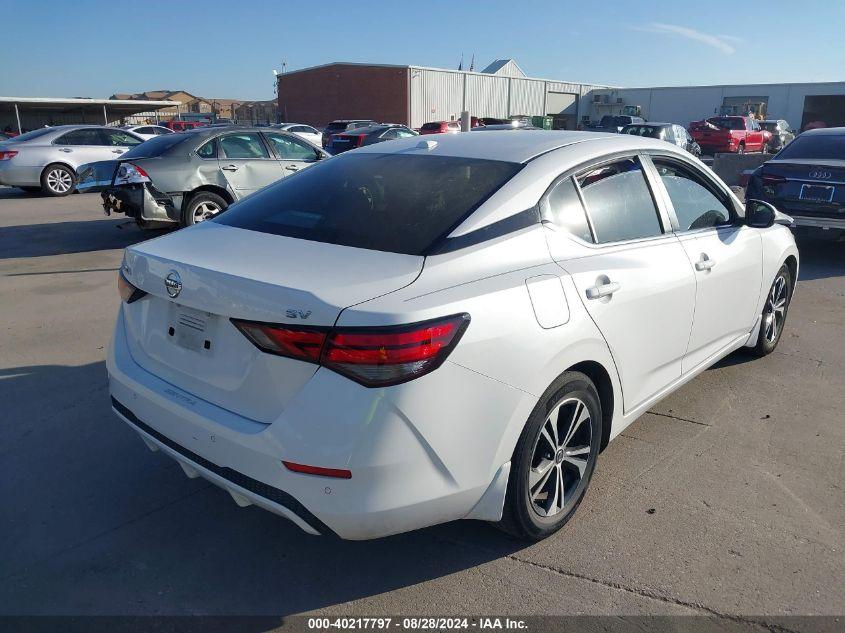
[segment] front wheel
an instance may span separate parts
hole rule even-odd
[[[539,540],[553,534],[571,518],[584,496],[596,464],[601,441],[601,406],[595,386],[587,376],[579,372],[566,372],[557,379],[536,405],[519,439],[512,458],[512,467],[502,520],[497,526],[517,537],[532,540]]]
[[[739,154],[741,155],[745,153],[745,145],[742,143],[740,143],[737,150],[737,154]]]
[[[760,329],[757,343],[751,352],[758,356],[764,356],[774,351],[777,346],[782,335],[792,294],[793,283],[790,272],[787,266],[783,265],[777,273],[770,289],[762,312]]]

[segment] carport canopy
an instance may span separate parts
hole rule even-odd
[[[25,128],[32,129],[46,125],[55,125],[71,123],[92,123],[105,124],[143,113],[151,113],[166,108],[178,109],[181,103],[174,101],[129,100],[78,98],[16,97],[0,97],[0,131],[7,126],[19,133],[23,132]]]

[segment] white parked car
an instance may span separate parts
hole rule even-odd
[[[274,127],[294,134],[302,138],[319,147],[321,146],[322,140],[322,134],[316,129],[308,125],[293,123],[284,123]]]
[[[760,355],[773,351],[781,336],[798,269],[798,253],[786,218],[764,203],[750,202],[747,209],[709,169],[678,146],[642,137],[570,132],[502,132],[405,139],[361,148],[320,163],[253,194],[211,221],[127,248],[119,279],[122,302],[107,363],[113,408],[150,446],[175,458],[190,477],[201,476],[226,489],[240,506],[252,503],[290,519],[307,532],[363,540],[463,518],[493,521],[520,537],[539,539],[559,529],[577,509],[604,446],[654,403],[743,345]]]
[[[158,125],[151,125],[140,125],[128,126],[121,128],[130,131],[131,131],[145,140],[158,136],[175,133],[174,131],[166,127]]]

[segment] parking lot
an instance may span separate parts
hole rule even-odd
[[[104,359],[119,301],[115,279],[123,248],[148,237],[122,217],[104,218],[95,194],[52,199],[0,187],[0,503],[0,614],[197,614],[282,615],[306,612],[343,614],[695,614],[766,622],[778,616],[841,614],[845,603],[843,524],[845,520],[845,427],[845,243],[801,237],[801,274],[779,350],[762,360],[735,353],[666,399],[622,433],[602,455],[589,494],[573,520],[554,537],[534,545],[512,540],[482,522],[462,521],[371,542],[345,542],[309,536],[281,518],[253,507],[240,510],[227,494],[201,479],[187,479],[174,461],[151,451],[110,410]]]

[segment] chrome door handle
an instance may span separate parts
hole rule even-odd
[[[234,165],[227,165],[229,166],[225,166],[221,167],[222,170],[229,171],[233,172],[238,170],[238,166]]]
[[[66,152],[64,153],[68,153],[72,152],[72,149],[62,147],[64,148],[59,148],[59,151]]]
[[[694,264],[697,271],[708,271],[715,266],[716,262],[710,259],[705,255],[702,254],[702,258]]]
[[[621,289],[621,285],[615,281],[602,284],[587,288],[586,293],[586,297],[592,300],[611,296],[613,294]]]
[[[286,166],[285,169],[290,171],[294,171],[294,172],[299,170],[299,167],[292,165],[290,166]]]
[[[124,151],[126,150],[116,149],[111,151],[113,152],[111,153],[120,154],[124,153]]]

